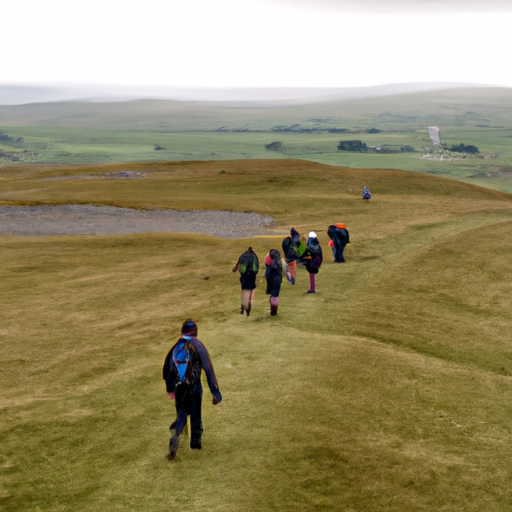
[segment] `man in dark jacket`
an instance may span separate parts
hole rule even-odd
[[[345,262],[343,254],[345,246],[350,242],[349,237],[349,233],[344,224],[331,224],[328,228],[327,232],[329,237],[332,241],[334,245],[333,251],[334,253],[334,262]]]
[[[197,324],[191,320],[186,320],[182,327],[181,337],[167,354],[163,368],[163,378],[166,384],[166,389],[169,396],[175,402],[177,418],[170,427],[172,434],[169,444],[169,460],[175,459],[178,447],[180,436],[187,422],[187,417],[190,416],[191,434],[190,448],[195,449],[201,449],[201,436],[203,431],[201,417],[201,406],[203,390],[201,383],[201,371],[205,371],[207,382],[212,394],[212,404],[217,405],[222,399],[212,363],[206,347],[197,338]]]

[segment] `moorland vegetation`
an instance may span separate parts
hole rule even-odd
[[[300,268],[296,286],[283,286],[278,317],[271,317],[261,278],[250,318],[239,315],[239,282],[231,270],[239,254],[251,244],[260,256],[281,242],[282,234],[232,240],[182,233],[111,236],[1,237],[0,385],[2,390],[0,434],[0,510],[9,512],[126,510],[297,511],[504,511],[512,507],[508,489],[512,467],[512,354],[510,348],[512,197],[508,194],[437,176],[408,171],[335,167],[302,160],[270,159],[198,162],[134,163],[73,166],[12,166],[1,169],[0,205],[93,204],[137,208],[216,209],[257,212],[275,218],[275,230],[287,231],[292,225],[304,234],[314,228],[324,248],[325,261],[317,278],[317,295],[306,295],[307,275]],[[168,426],[174,415],[160,376],[163,358],[186,316],[199,322],[199,336],[210,350],[225,401],[214,409],[205,402],[203,450],[193,453],[184,443],[172,464],[167,460]],[[345,264],[332,264],[325,229],[338,220],[346,223],[351,235]],[[135,170],[145,177],[135,180],[105,180],[92,177]],[[88,180],[54,180],[49,178],[84,174]],[[367,184],[374,196],[362,202],[360,190]]]

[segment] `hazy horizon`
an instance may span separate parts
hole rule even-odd
[[[65,0],[28,0],[22,3],[11,2],[2,7],[4,20],[18,20],[4,24],[0,33],[0,42],[5,50],[2,56],[2,82],[10,84],[81,83],[125,84],[133,87],[228,88],[296,87],[301,88],[346,88],[376,86],[380,84],[442,82],[481,83],[512,87],[512,76],[503,58],[505,51],[512,47],[512,2],[508,0],[363,0],[355,3],[350,0],[252,0],[246,3],[235,0],[193,0],[189,1],[147,0],[143,5],[122,3],[117,0],[77,0],[71,9]]]
[[[67,101],[92,101],[96,102],[125,101],[140,99],[154,99],[184,101],[223,102],[249,101],[284,102],[296,102],[339,101],[363,98],[464,87],[495,87],[491,84],[475,84],[451,82],[429,83],[402,83],[360,87],[294,87],[188,87],[142,86],[122,84],[52,83],[45,83],[37,85],[27,84],[6,84],[0,82],[0,105],[15,105]]]

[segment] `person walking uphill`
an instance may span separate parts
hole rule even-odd
[[[163,378],[166,384],[166,389],[169,396],[175,403],[177,418],[171,425],[170,429],[173,434],[169,443],[169,460],[173,460],[176,456],[181,434],[187,422],[187,417],[190,416],[191,432],[190,448],[195,449],[201,449],[201,439],[203,431],[201,416],[201,406],[203,390],[201,383],[201,374],[204,369],[208,385],[212,395],[212,404],[216,405],[221,402],[222,398],[209,354],[202,342],[197,339],[197,324],[192,320],[186,320],[183,325],[181,335],[179,339],[167,354],[163,368]]]
[[[334,245],[333,249],[334,257],[334,262],[345,262],[343,254],[345,246],[350,242],[349,233],[344,224],[331,224],[328,228],[327,233],[329,237],[332,241]]]
[[[292,227],[290,231],[290,235],[283,239],[282,244],[282,248],[287,266],[286,272],[288,283],[292,285],[295,284],[297,263],[299,261],[305,250],[305,244],[298,231],[297,231]]]
[[[279,251],[275,249],[271,249],[269,253],[265,257],[265,263],[266,267],[265,272],[265,278],[267,282],[266,294],[270,296],[270,315],[276,317],[279,303],[279,297],[283,274],[281,257]]]
[[[323,256],[321,247],[319,241],[315,232],[311,231],[309,234],[306,244],[306,250],[304,254],[303,261],[310,276],[310,289],[305,293],[316,293],[316,287],[315,276],[318,272],[323,260]]]
[[[256,288],[256,277],[259,270],[259,261],[257,256],[251,246],[245,252],[241,254],[235,266],[232,271],[234,272],[239,271],[240,275],[241,291],[241,306],[240,313],[243,314],[245,312],[249,317],[251,309],[252,300],[254,296]]]

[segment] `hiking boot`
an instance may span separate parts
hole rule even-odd
[[[251,304],[249,304],[250,305],[246,308],[246,312],[247,318],[250,314],[251,310]]]
[[[245,311],[245,310],[244,306],[241,306],[240,310],[240,314],[241,314],[243,315]]]
[[[169,453],[168,458],[169,460],[173,460],[176,456],[179,444],[179,437],[178,435],[174,435],[170,440],[169,445]]]
[[[191,449],[196,449],[200,450],[201,448],[201,439],[199,438],[193,438],[195,439],[191,439],[190,446]]]

